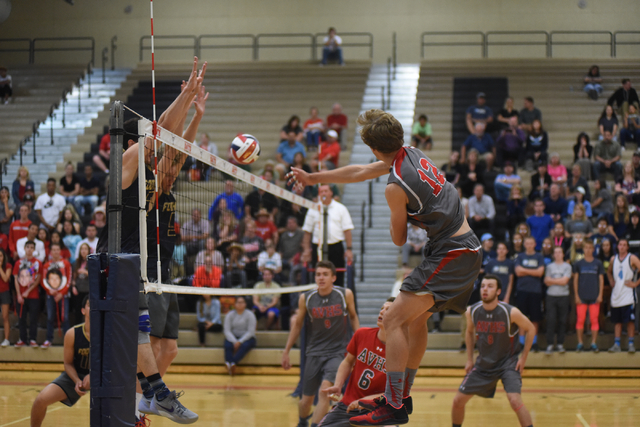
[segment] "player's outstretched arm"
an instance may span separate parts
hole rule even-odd
[[[345,293],[348,313],[350,320],[351,326],[354,333],[358,330],[360,326],[359,323],[359,319],[357,314],[353,292],[347,288]]]
[[[339,366],[333,386],[320,391],[328,393],[330,399],[334,401],[339,401],[341,398],[341,392],[345,382],[352,370],[356,360],[356,356],[348,352],[345,357]]]
[[[366,165],[350,165],[331,170],[322,171],[310,174],[301,169],[293,168],[286,178],[291,182],[297,182],[303,186],[307,186],[322,183],[350,183],[361,182],[370,179],[374,179],[389,173],[389,166],[380,160]]]
[[[406,194],[399,185],[393,183],[386,186],[385,195],[388,205],[391,211],[390,226],[390,232],[393,243],[397,246],[402,246],[406,243],[407,237],[407,212],[406,207],[408,200]]]
[[[290,369],[291,365],[289,355],[291,349],[297,340],[304,324],[306,313],[306,305],[305,301],[304,294],[301,294],[299,298],[298,310],[298,314],[295,321],[292,325],[282,357],[282,367],[286,370]]]
[[[519,309],[513,307],[510,314],[512,322],[518,325],[519,330],[525,333],[525,342],[524,349],[521,354],[517,364],[516,368],[522,375],[529,352],[533,343],[534,337],[536,333],[534,324],[525,316],[522,313]]]
[[[465,335],[465,341],[467,356],[467,361],[465,367],[465,372],[468,374],[473,367],[474,363],[475,332],[475,326],[472,319],[471,314],[470,307],[468,307],[465,313],[467,323],[467,327]]]

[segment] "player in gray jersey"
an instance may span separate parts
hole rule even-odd
[[[466,313],[467,320],[466,343],[468,359],[465,368],[467,373],[454,399],[452,409],[452,427],[460,427],[464,419],[466,403],[475,395],[487,398],[494,398],[497,382],[501,380],[512,408],[518,417],[521,426],[532,426],[531,417],[521,398],[522,373],[532,344],[535,331],[534,325],[515,307],[499,301],[498,297],[501,292],[502,285],[498,276],[488,275],[483,278],[480,291],[481,301],[469,307]],[[518,332],[524,332],[526,338],[524,348],[519,358],[521,347],[518,337]],[[474,345],[476,343],[479,355],[474,365],[473,359]]]
[[[336,279],[335,265],[328,261],[321,261],[316,264],[315,280],[318,288],[300,295],[296,320],[291,326],[291,330],[282,357],[282,366],[287,371],[291,366],[289,352],[297,340],[306,318],[309,322],[306,331],[306,355],[303,379],[303,391],[299,406],[299,427],[307,427],[313,402],[319,387],[324,390],[330,388],[335,381],[338,368],[344,357],[348,340],[347,315],[354,333],[360,326],[356,311],[353,293],[349,289],[333,286]],[[312,427],[318,424],[329,410],[329,397],[327,392],[320,392],[312,420]]]
[[[386,355],[387,385],[384,397],[378,399],[376,409],[366,415],[351,418],[352,425],[384,425],[407,424],[409,415],[402,402],[410,397],[410,389],[427,346],[427,321],[433,313],[451,309],[462,313],[465,309],[481,267],[482,259],[480,242],[468,224],[457,190],[420,150],[404,146],[404,134],[402,126],[392,115],[380,110],[369,110],[358,117],[362,139],[379,161],[366,165],[351,165],[337,169],[310,174],[296,168],[288,175],[289,179],[305,186],[320,183],[347,183],[360,182],[389,174],[385,195],[391,214],[390,234],[395,245],[403,247],[407,238],[407,221],[428,231],[429,242],[425,245],[423,262],[404,279],[400,293],[384,320],[384,325],[388,335]]]

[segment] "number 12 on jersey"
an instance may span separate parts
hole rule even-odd
[[[417,169],[419,175],[422,181],[428,184],[433,190],[433,195],[437,197],[442,190],[444,183],[445,185],[446,180],[445,176],[426,158],[420,158],[420,168]],[[436,178],[435,180],[426,174],[431,171]]]

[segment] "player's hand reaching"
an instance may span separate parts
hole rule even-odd
[[[292,167],[290,172],[285,176],[288,185],[292,185],[293,187],[297,187],[300,189],[304,189],[304,187],[308,186],[313,184],[311,177],[311,175],[303,170],[298,168]]]
[[[321,390],[323,393],[327,393],[329,398],[333,401],[338,402],[341,398],[341,388],[338,387],[334,385],[334,386],[329,387]]]
[[[466,363],[465,368],[465,373],[468,374],[473,368],[473,361],[469,361],[469,359]]]
[[[359,400],[354,400],[356,401],[351,402],[348,407],[347,409],[347,413],[358,410],[363,409],[359,404]]]
[[[291,367],[290,359],[289,354],[286,350],[285,352],[283,352],[281,364],[284,370],[289,370]]]
[[[516,367],[516,371],[518,371],[522,376],[526,362],[526,359],[520,358],[519,357]]]
[[[200,86],[199,92],[195,100],[194,101],[194,105],[196,110],[196,114],[203,116],[205,111],[205,103],[209,96],[208,92],[205,93],[205,88],[204,86]],[[205,65],[206,67],[206,62]]]

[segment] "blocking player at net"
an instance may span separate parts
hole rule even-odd
[[[421,264],[405,278],[399,295],[383,320],[387,334],[387,385],[384,396],[371,403],[378,406],[373,412],[350,419],[353,425],[374,425],[407,424],[408,416],[402,400],[410,396],[410,389],[427,346],[427,321],[433,313],[451,309],[462,313],[465,309],[482,263],[481,244],[469,226],[456,189],[421,151],[404,145],[403,125],[390,114],[380,110],[369,110],[358,117],[362,139],[379,161],[366,165],[351,165],[337,169],[310,174],[293,167],[289,179],[305,186],[320,183],[354,183],[376,178],[390,173],[385,194],[391,213],[390,234],[395,245],[403,246],[407,238],[407,221],[427,230],[430,240],[425,247],[425,256]]]
[[[522,376],[527,358],[533,342],[535,328],[531,321],[516,308],[499,300],[498,297],[502,290],[502,285],[498,276],[488,275],[483,278],[480,289],[481,301],[469,307],[465,314],[467,318],[466,345],[468,359],[465,368],[467,373],[454,399],[452,409],[452,427],[460,427],[464,420],[466,403],[475,395],[487,398],[494,398],[497,382],[501,380],[511,406],[517,416],[521,426],[532,426],[532,419],[521,398]],[[525,345],[520,356],[521,345],[517,335],[519,331],[525,333]],[[478,346],[479,356],[473,364],[474,344]]]

